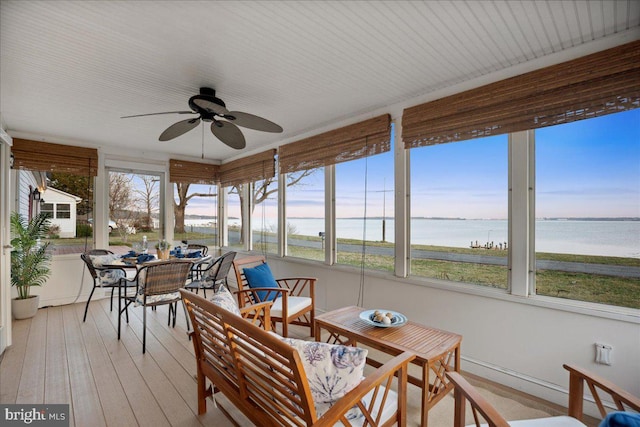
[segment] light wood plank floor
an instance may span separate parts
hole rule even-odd
[[[232,425],[213,402],[209,402],[207,414],[197,416],[196,370],[192,344],[187,338],[184,311],[179,307],[177,326],[173,329],[167,325],[167,306],[161,306],[155,311],[147,310],[147,353],[142,355],[142,307],[130,308],[130,324],[125,324],[123,315],[122,339],[117,341],[117,315],[109,310],[109,298],[91,302],[86,322],[82,322],[84,303],[40,309],[34,318],[13,322],[13,345],[5,351],[0,362],[0,403],[70,403],[70,426],[92,426],[217,426],[224,427]],[[508,419],[534,418],[557,413],[557,408],[549,408],[535,400],[515,399],[507,393],[485,388],[480,391],[502,412],[510,415]],[[429,427],[447,427],[453,425],[453,398],[449,395],[430,412]],[[410,385],[408,403],[410,426],[418,425],[419,417],[419,390]],[[302,337],[308,329],[299,329],[292,333]]]

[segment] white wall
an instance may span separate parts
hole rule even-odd
[[[44,202],[54,204],[54,210],[56,213],[56,217],[58,216],[57,209],[57,204],[66,204],[70,205],[70,218],[53,218],[50,220],[51,224],[59,226],[60,229],[59,238],[72,238],[76,237],[76,231],[77,207],[75,198],[59,192],[54,189],[48,188],[50,189],[45,190],[41,196],[46,201]]]
[[[403,279],[382,272],[368,274],[365,278],[364,307],[396,310],[406,315],[410,320],[462,335],[462,370],[467,371],[566,407],[567,403],[568,373],[561,367],[565,363],[576,364],[613,382],[635,395],[640,395],[640,319],[635,315],[606,315],[589,306],[568,308],[558,301],[547,298],[525,298],[506,294],[502,291],[459,286],[442,289],[419,279]],[[319,263],[273,257],[268,259],[276,277],[312,276],[319,278],[316,289],[317,307],[322,311],[349,305],[356,305],[360,283],[359,269],[340,266],[329,267]],[[611,367],[594,363],[595,342],[610,344],[613,348]],[[588,405],[584,408],[592,415],[597,415],[593,408]]]

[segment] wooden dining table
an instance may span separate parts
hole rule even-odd
[[[393,356],[409,351],[415,353],[416,357],[412,363],[419,365],[422,369],[421,379],[410,375],[407,380],[421,389],[421,426],[428,427],[428,410],[441,400],[453,387],[444,374],[448,371],[460,371],[460,347],[463,336],[408,321],[399,327],[377,327],[359,317],[365,309],[357,306],[349,306],[324,313],[315,317],[315,340],[321,342],[322,330],[328,332],[325,342],[354,346],[360,343]],[[381,366],[382,362],[367,358],[367,363],[375,367]]]

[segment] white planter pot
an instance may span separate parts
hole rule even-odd
[[[29,298],[25,299],[12,299],[12,313],[14,318],[18,320],[30,318],[34,316],[37,312],[39,304],[39,295],[34,295]]]

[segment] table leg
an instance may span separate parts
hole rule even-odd
[[[428,402],[430,389],[429,376],[429,363],[424,363],[422,367],[423,371],[422,375],[421,414],[421,427],[427,427],[428,423]]]
[[[117,312],[118,320],[118,330],[117,332],[118,340],[120,340],[121,328],[121,306],[122,302],[121,293],[122,286],[119,283],[118,290],[118,314]]]

